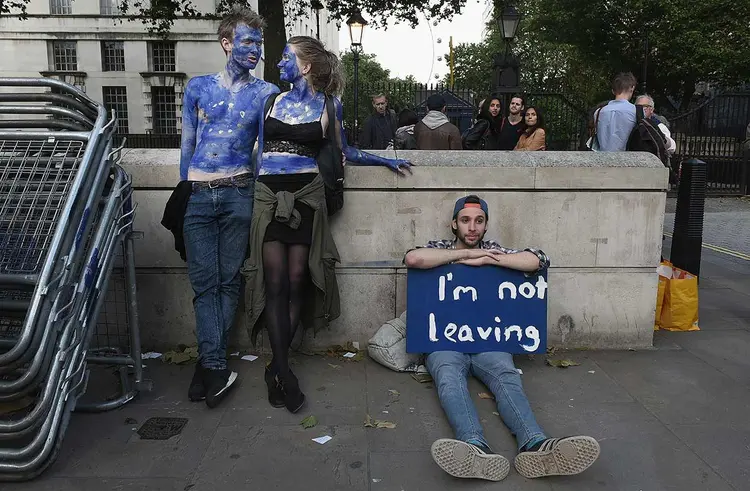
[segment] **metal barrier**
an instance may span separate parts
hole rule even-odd
[[[132,244],[133,209],[131,180],[118,164],[121,148],[113,149],[116,119],[75,87],[52,79],[0,78],[0,114],[0,274],[0,404],[21,400],[33,401],[21,410],[0,416],[0,480],[27,480],[41,473],[54,461],[61,444],[70,415],[87,386],[89,364],[101,361],[87,352],[107,290],[117,250],[124,246],[125,264],[133,266],[128,281],[131,308],[130,337],[133,341],[123,359],[107,359],[107,363],[126,363],[134,367],[136,384],[122,384],[123,396],[115,401],[100,402],[80,409],[106,410],[123,404],[133,398],[137,390],[147,385],[142,380],[136,306]],[[42,91],[54,88],[56,95]]]

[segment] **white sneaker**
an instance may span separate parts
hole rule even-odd
[[[447,473],[457,478],[474,478],[495,481],[503,480],[508,475],[510,467],[509,461],[504,456],[493,454],[487,454],[479,448],[466,442],[453,439],[438,439],[431,445],[431,454],[436,463]]]
[[[516,456],[514,464],[518,472],[526,478],[534,478],[557,475],[573,475],[581,473],[593,464],[597,459],[600,453],[600,446],[594,438],[586,436],[572,436],[564,438],[551,438],[544,441],[538,450],[522,452]]]

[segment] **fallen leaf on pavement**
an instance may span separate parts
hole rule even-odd
[[[316,426],[318,423],[316,416],[312,415],[311,415],[301,420],[300,424],[304,429],[308,429]]]
[[[389,389],[388,392],[391,399],[391,402],[395,402],[399,400],[400,394],[400,392],[396,390],[392,389]]]
[[[367,414],[364,422],[364,426],[370,428],[379,428],[392,429],[396,428],[396,424],[392,422],[388,421],[374,419],[368,414]]]
[[[578,366],[581,364],[569,359],[552,359],[548,357],[545,362],[550,366],[561,368],[567,368],[571,366]]]
[[[413,379],[420,383],[425,383],[432,382],[432,378],[429,373],[412,373],[411,376]]]
[[[494,411],[493,410],[493,415],[500,416],[500,414],[498,412]]]
[[[328,366],[334,369],[339,369],[340,367],[340,365],[333,364],[329,363]]]
[[[486,399],[493,400],[495,399],[493,395],[490,394],[485,392],[478,393],[478,395],[481,399]]]

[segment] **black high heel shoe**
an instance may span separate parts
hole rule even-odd
[[[281,386],[275,374],[271,370],[269,365],[266,364],[264,376],[268,389],[268,400],[271,406],[276,408],[285,407],[285,396]]]
[[[296,413],[301,409],[305,402],[305,396],[300,389],[298,380],[290,369],[287,376],[281,381],[281,386],[284,396],[284,404],[291,413]]]

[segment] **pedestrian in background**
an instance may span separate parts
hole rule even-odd
[[[480,112],[474,125],[466,131],[462,138],[463,142],[463,148],[470,150],[500,150],[500,133],[503,122],[502,110],[502,105],[499,97],[491,96],[485,99],[481,107]]]
[[[415,124],[419,123],[419,118],[416,112],[410,109],[404,109],[399,113],[398,120],[398,128],[396,131],[394,143],[396,150],[412,150],[417,149],[417,142],[414,133]]]
[[[397,124],[395,113],[388,108],[388,101],[385,94],[380,93],[372,96],[372,102],[374,113],[369,116],[364,123],[359,145],[360,148],[366,149],[385,150],[394,141]]]
[[[518,142],[514,149],[518,151],[533,151],[546,150],[546,136],[544,120],[542,113],[537,106],[531,106],[526,109],[524,120],[524,127]]]
[[[462,150],[462,140],[460,132],[458,128],[450,122],[446,114],[446,102],[443,96],[439,94],[434,94],[427,98],[426,104],[429,111],[425,117],[418,123],[415,126],[414,132],[419,150]]]

